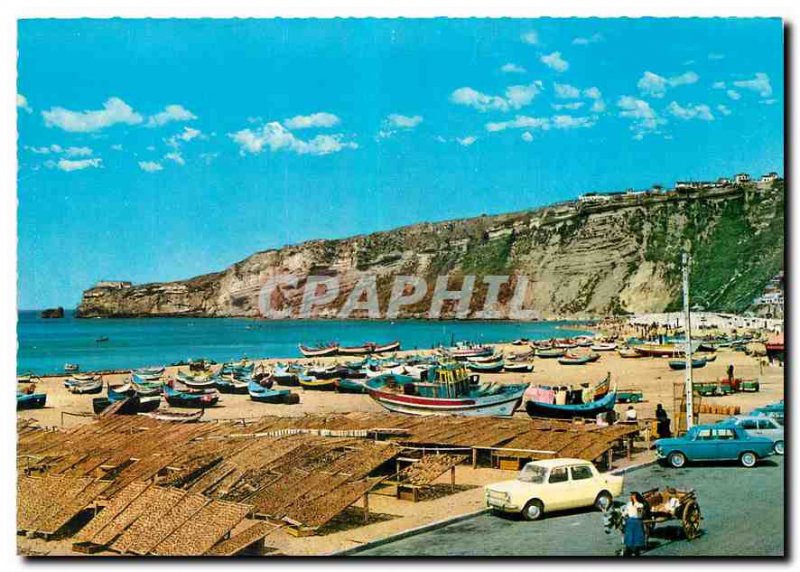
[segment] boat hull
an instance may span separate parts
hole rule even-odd
[[[598,400],[586,404],[574,405],[557,405],[544,403],[530,400],[526,402],[525,407],[527,413],[532,417],[539,417],[565,419],[571,419],[575,417],[594,418],[599,414],[613,410],[616,400],[616,392],[610,392],[604,397]]]
[[[386,409],[393,412],[419,416],[432,415],[487,416],[511,416],[522,401],[523,389],[514,392],[478,398],[473,397],[448,399],[444,398],[428,398],[416,396],[401,395],[368,388],[369,395],[378,403]]]
[[[43,408],[46,403],[46,394],[42,393],[36,394],[26,394],[17,396],[17,410],[38,409]]]

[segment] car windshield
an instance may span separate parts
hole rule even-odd
[[[547,471],[543,468],[535,465],[526,465],[519,474],[518,479],[523,482],[534,483],[543,483]]]

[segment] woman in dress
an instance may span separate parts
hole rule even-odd
[[[624,550],[623,555],[629,555],[638,556],[646,546],[646,540],[644,524],[645,502],[643,496],[638,492],[635,491],[631,493],[630,501],[624,506],[623,513],[626,518],[624,532]]]

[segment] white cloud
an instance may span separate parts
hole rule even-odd
[[[456,140],[459,145],[464,146],[471,146],[476,140],[477,142],[477,137],[473,136],[466,136],[468,137],[461,138],[457,138]]]
[[[601,91],[597,87],[593,86],[588,88],[584,89],[583,94],[586,97],[593,99],[598,99],[602,97]]]
[[[773,91],[771,86],[769,77],[766,73],[758,72],[752,80],[746,80],[734,81],[733,84],[737,87],[754,91],[758,93],[762,97],[768,98],[772,95]]]
[[[669,87],[674,87],[696,83],[699,79],[699,75],[692,71],[688,71],[682,74],[668,78],[659,75],[647,70],[636,84],[642,94],[660,98],[664,96]]]
[[[77,170],[82,170],[88,168],[97,168],[101,166],[102,161],[100,158],[96,158],[77,160],[70,160],[61,158],[56,164],[57,168],[63,171],[69,172]]]
[[[579,109],[585,105],[585,103],[581,101],[572,102],[561,104],[551,104],[552,108],[556,110],[575,110]]]
[[[197,118],[192,112],[177,104],[166,105],[164,110],[149,117],[146,126],[149,127],[156,127],[165,125],[167,123],[177,121],[189,121]]]
[[[180,165],[185,165],[185,160],[180,152],[171,152],[164,155],[164,159],[170,160]]]
[[[606,109],[606,105],[603,99],[600,99],[595,100],[590,109],[591,112],[596,113],[603,113]]]
[[[537,82],[526,85],[511,85],[506,90],[504,96],[491,95],[480,92],[470,87],[464,87],[454,90],[451,95],[450,100],[454,103],[471,107],[483,112],[491,110],[504,111],[511,109],[518,109],[529,104],[541,90],[541,82]]]
[[[500,70],[505,73],[526,73],[527,70],[525,68],[514,63],[507,63],[501,66]]]
[[[28,103],[27,98],[23,95],[18,93],[16,96],[16,107],[19,108],[24,109],[26,112],[31,113],[32,109]]]
[[[56,127],[69,132],[91,132],[98,131],[113,125],[122,123],[132,125],[141,123],[143,120],[141,115],[137,113],[121,99],[116,97],[110,97],[103,105],[103,110],[73,111],[60,107],[54,107],[42,113],[46,127]]]
[[[140,161],[138,164],[141,170],[146,172],[151,173],[157,172],[163,170],[163,166],[160,163],[152,161]]]
[[[738,100],[741,98],[741,94],[737,91],[732,89],[728,89],[726,93],[729,98],[733,100]]]
[[[113,150],[118,151],[122,151],[124,148],[122,144],[113,144],[109,147]]]
[[[589,128],[595,125],[595,120],[589,117],[577,117],[566,115],[557,115],[552,117],[552,124],[554,128],[559,129]]]
[[[562,58],[560,52],[553,52],[553,53],[541,56],[540,61],[552,69],[558,72],[562,72],[566,71],[569,67],[568,62]]]
[[[528,143],[532,142],[534,138],[532,134],[528,131],[524,131],[521,136],[522,140]]]
[[[521,35],[521,40],[525,43],[531,45],[538,45],[538,33],[534,31],[530,31]]]
[[[175,134],[166,139],[165,142],[171,147],[176,149],[180,147],[181,143],[187,143],[198,137],[202,137],[205,138],[200,130],[188,126],[184,126],[183,131]]]
[[[769,98],[771,99],[761,99],[759,103],[767,105],[771,105],[777,102],[777,100],[773,98]]]
[[[523,128],[528,129],[541,129],[546,130],[550,128],[550,120],[546,118],[523,116],[518,115],[512,120],[500,122],[493,122],[487,123],[485,127],[488,132],[497,132],[509,129]]]
[[[409,116],[398,114],[389,114],[386,119],[387,124],[392,127],[397,128],[409,129],[414,128],[423,122],[423,117],[419,115]]]
[[[53,153],[57,154],[62,152],[63,150],[61,146],[56,144],[53,144],[49,146],[33,147],[29,146],[25,146],[26,149],[36,154],[48,154]]]
[[[554,88],[556,97],[568,99],[572,98],[576,98],[580,97],[581,91],[577,88],[573,86],[568,84],[564,84],[554,83]]]
[[[726,106],[721,104],[716,106],[717,109],[721,114],[727,116],[732,114],[731,110]]]
[[[673,100],[666,108],[669,113],[676,117],[684,120],[697,119],[705,121],[712,121],[715,119],[708,105],[702,104],[695,105],[693,104],[689,104],[684,107]]]
[[[588,37],[577,37],[573,39],[572,44],[575,45],[587,45],[599,42],[604,39],[602,35],[598,33],[595,33]]]
[[[326,112],[320,112],[305,116],[299,115],[285,120],[282,125],[291,130],[298,130],[308,128],[325,128],[332,127],[340,123],[340,119],[336,115]]]
[[[709,53],[708,55],[708,59],[711,60],[721,60],[725,58],[726,57],[722,54],[716,53]]]
[[[712,88],[715,89],[724,89],[727,87],[726,86],[725,82],[721,81],[717,81],[712,84]]]
[[[64,152],[68,157],[85,156],[92,155],[93,152],[91,148],[85,147],[76,147],[72,146],[65,149]]]
[[[621,109],[619,116],[632,120],[630,128],[634,135],[634,139],[640,140],[646,135],[652,133],[657,133],[660,126],[667,122],[659,116],[646,101],[629,96],[621,96],[617,102],[617,106]]]
[[[353,142],[343,141],[343,134],[323,135],[318,135],[307,141],[298,138],[278,122],[268,122],[260,128],[252,129],[244,129],[228,135],[240,145],[240,153],[248,152],[254,154],[260,153],[266,146],[271,152],[288,151],[298,154],[323,155],[338,152],[345,149],[355,149],[359,146]]]

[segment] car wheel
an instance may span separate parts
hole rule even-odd
[[[784,455],[784,443],[783,439],[775,442],[774,448],[774,452],[779,455]]]
[[[686,462],[686,458],[684,454],[680,452],[673,452],[669,454],[668,459],[669,464],[674,468],[682,468]]]
[[[613,502],[613,498],[611,494],[607,491],[602,491],[598,494],[594,504],[595,507],[602,512],[607,511],[611,507]]]
[[[757,456],[753,453],[748,451],[741,454],[740,459],[741,464],[745,467],[750,468],[755,467],[757,460]]]
[[[522,512],[523,517],[527,520],[532,521],[540,519],[544,513],[544,508],[542,502],[537,499],[533,499],[528,502],[523,509]]]

